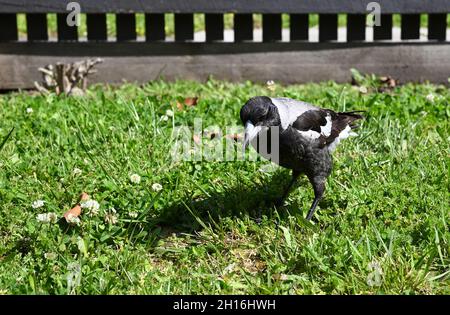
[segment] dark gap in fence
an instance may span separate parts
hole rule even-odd
[[[48,41],[47,17],[45,13],[35,13],[31,14],[26,14],[27,34],[27,41]]]
[[[319,40],[320,42],[337,40],[338,34],[338,15],[336,14],[319,14]]]
[[[58,41],[77,41],[78,39],[78,30],[76,25],[72,26],[69,26],[68,22],[67,24],[67,18],[68,14],[62,13],[58,13],[57,16],[57,27]]]
[[[146,41],[161,41],[165,40],[165,18],[164,14],[157,14],[147,13],[149,14],[145,14],[145,25]]]
[[[366,19],[366,15],[360,14],[348,14],[347,17],[347,40],[348,42],[357,41],[364,41],[365,39]]]
[[[107,39],[107,23],[106,14],[87,14],[86,20],[87,24],[87,37],[89,41],[106,41]]]
[[[249,40],[253,40],[253,18],[252,14],[235,14],[234,17],[234,38],[235,42],[239,42]]]
[[[175,31],[175,41],[184,41],[193,40],[194,38],[194,18],[193,14],[189,13],[177,13],[174,15]]]
[[[282,37],[282,15],[280,14],[264,14],[262,15],[263,27],[263,42],[270,42],[281,41]]]
[[[446,37],[447,19],[447,14],[443,13],[444,14],[429,14],[428,17],[428,38],[432,40],[436,40],[445,41]]]
[[[117,41],[132,41],[136,40],[136,23],[135,14],[131,13],[118,13],[120,14],[116,14],[116,33]]]
[[[309,15],[307,14],[290,14],[290,39],[291,41],[300,40],[308,40],[309,36],[308,37],[309,27]]]
[[[205,14],[205,24],[206,40],[207,42],[216,41],[222,41],[224,38],[224,19],[223,14]]]
[[[380,25],[378,26],[374,25],[373,28],[373,36],[374,40],[388,40],[392,39],[392,33],[393,19],[392,14],[381,14],[380,17]]]
[[[401,39],[419,39],[420,37],[420,14],[402,14],[401,19]]]
[[[3,13],[1,14],[0,15],[0,21],[2,21],[2,24],[0,28],[0,41],[18,41],[17,17],[15,13],[12,14],[8,13]]]

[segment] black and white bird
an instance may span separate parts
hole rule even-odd
[[[336,112],[332,110],[320,108],[308,103],[288,98],[272,98],[264,96],[251,97],[241,109],[240,114],[241,120],[245,126],[244,151],[250,142],[258,153],[264,156],[260,150],[257,139],[265,132],[269,132],[273,127],[278,127],[279,141],[278,145],[279,155],[277,163],[281,166],[292,170],[292,179],[284,191],[282,196],[277,203],[281,206],[300,174],[305,174],[308,178],[313,187],[315,197],[307,215],[306,219],[311,220],[318,203],[324,194],[326,181],[332,170],[332,152],[343,139],[356,135],[353,131],[357,126],[354,122],[363,118],[358,111],[346,112]],[[270,148],[265,152],[270,152]]]

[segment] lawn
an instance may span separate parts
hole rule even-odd
[[[0,294],[368,294],[449,294],[449,143],[450,93],[447,87],[428,84],[407,84],[379,93],[372,87],[375,81],[365,78],[366,91],[350,84],[325,83],[287,86],[275,85],[275,90],[248,82],[236,84],[212,80],[203,83],[155,81],[141,86],[126,84],[119,87],[92,86],[85,97],[43,96],[28,92],[0,94]],[[367,110],[366,118],[359,131],[359,136],[345,141],[334,154],[335,165],[325,195],[312,222],[308,223],[303,220],[314,193],[304,177],[283,208],[277,208],[269,201],[281,194],[281,186],[290,180],[288,170],[269,167],[266,161],[173,161],[174,126],[193,126],[195,118],[203,118],[203,127],[240,125],[239,110],[246,100],[255,95],[287,96],[337,110]],[[98,211],[82,211],[79,225],[68,225],[62,215],[77,203],[83,191],[100,204]],[[42,223],[42,213],[57,213],[58,223]],[[186,97],[198,97],[198,105],[180,108]]]

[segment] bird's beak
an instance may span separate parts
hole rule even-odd
[[[245,134],[243,146],[243,150],[244,152],[250,142],[254,139],[261,130],[262,127],[260,126],[256,126],[256,127],[249,121],[247,121],[245,125]]]

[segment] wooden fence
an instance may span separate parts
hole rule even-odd
[[[234,81],[247,79],[257,81],[272,80],[289,83],[327,80],[348,81],[350,77],[349,69],[353,67],[362,71],[394,76],[403,81],[421,81],[446,82],[450,74],[450,48],[447,36],[447,15],[450,11],[450,0],[377,0],[381,10],[380,26],[366,27],[369,0],[145,0],[78,0],[82,13],[86,14],[87,38],[78,38],[77,27],[66,24],[68,0],[0,0],[0,89],[30,88],[40,77],[37,68],[51,63],[75,61],[92,57],[100,57],[105,59],[93,81],[115,83],[123,80],[145,82],[161,77],[168,79],[181,78],[203,80],[210,76]],[[194,41],[194,13],[204,13],[204,42]],[[338,14],[347,14],[346,41],[338,41]],[[224,13],[233,13],[233,36],[231,41],[225,38]],[[47,17],[50,12],[57,15],[57,38],[49,38]],[[139,38],[136,33],[136,13],[145,13],[145,38]],[[174,13],[174,38],[168,38],[165,33],[165,15],[169,13]],[[108,38],[106,14],[116,14],[116,35],[112,38]],[[16,16],[25,13],[27,26],[26,39],[19,36]],[[262,14],[261,41],[255,39],[253,14]],[[393,36],[393,14],[401,14],[400,37],[396,40]],[[421,14],[427,14],[428,20],[425,39],[421,33]],[[318,27],[310,30],[308,17],[312,14],[318,14]],[[289,14],[289,30],[282,30],[282,14]],[[310,35],[314,32],[318,33],[317,41],[312,41]],[[370,40],[365,36],[370,30],[372,35]],[[289,34],[287,39],[282,33]]]

